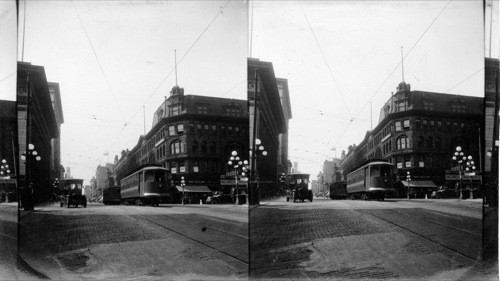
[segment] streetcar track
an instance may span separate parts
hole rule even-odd
[[[408,228],[377,215],[372,213],[367,210],[362,209],[358,209],[358,211],[366,213],[371,215],[377,218],[403,229],[420,237],[424,238],[424,239],[433,243],[449,250],[471,261],[475,264],[476,264],[480,263],[475,259],[470,257],[452,248],[440,243],[433,240],[419,233]]]
[[[482,238],[482,235],[480,234],[474,233],[467,230],[458,228],[440,223],[435,221],[430,220],[420,216],[411,215],[406,213],[397,211],[393,209],[386,209],[400,214],[402,214],[408,216],[414,217],[424,221],[430,222],[438,225],[453,229],[470,234],[477,237]]]
[[[142,216],[138,214],[135,214],[127,210],[121,209],[122,210],[132,216],[137,217],[156,225],[162,228],[167,229],[187,239],[197,243],[214,250],[218,252],[244,264],[248,266],[248,261],[243,260],[234,255],[227,253],[209,245],[209,244],[203,242],[190,237],[180,232],[169,227],[163,225],[155,221]],[[248,240],[248,238],[239,236],[234,234],[213,229],[213,230],[232,235],[241,238]],[[172,216],[164,215],[170,217]]]

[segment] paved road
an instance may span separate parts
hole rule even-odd
[[[388,200],[383,202],[373,201],[319,199],[312,202],[297,203],[287,202],[283,198],[272,201],[264,202],[250,211],[250,276],[254,278],[335,279],[384,279],[459,280],[470,276],[469,272],[478,266],[481,252],[482,206],[481,201],[437,200]],[[479,280],[490,280],[485,276],[473,276]]]
[[[20,225],[19,240],[19,254],[32,268],[38,272],[38,276],[61,280],[76,279],[84,280],[91,279],[162,280],[166,278],[171,280],[200,279],[239,279],[248,277],[248,209],[244,206],[222,205],[161,205],[157,207],[119,206],[108,206],[91,204],[84,208],[61,208],[57,205],[37,208],[35,212],[23,215]]]

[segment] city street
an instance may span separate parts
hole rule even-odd
[[[46,278],[62,280],[87,279],[141,279],[162,280],[166,278],[170,280],[201,279],[236,279],[248,277],[248,207],[229,205],[162,205],[155,207],[119,205],[109,206],[92,203],[85,208],[62,208],[57,204],[37,208],[34,212],[23,214],[20,226],[19,254],[30,268],[34,278]]]
[[[480,266],[482,231],[482,205],[480,200],[409,200],[391,199],[383,201],[340,200],[316,199],[312,202],[297,203],[287,202],[283,197],[275,200],[264,202],[259,206],[250,209],[250,265],[250,276],[256,278],[296,278],[349,279],[354,278],[444,280],[490,280],[495,274],[493,270],[476,270]]]

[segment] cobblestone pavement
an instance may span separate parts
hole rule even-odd
[[[26,260],[28,264],[40,273],[53,279],[65,280],[110,279],[142,280],[147,279],[159,280],[168,279],[236,279],[245,278],[248,273],[248,252],[247,209],[239,206],[161,206],[157,208],[129,206],[107,206],[91,204],[86,208],[61,208],[55,205],[38,208],[33,212],[22,216],[20,227],[19,253]],[[219,230],[224,230],[226,234],[221,234]],[[242,242],[245,246],[240,250]]]
[[[261,206],[250,208],[250,277],[258,279],[360,279],[459,280],[470,274],[473,267],[487,278],[494,276],[494,271],[479,270],[477,259],[481,244],[481,226],[480,214],[482,203],[470,202],[456,206],[462,202],[439,201],[419,202],[396,201],[390,202],[338,200],[316,200],[311,203],[286,203],[282,198],[275,201],[263,202]]]

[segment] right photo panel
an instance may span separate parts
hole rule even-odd
[[[249,56],[247,62],[250,148],[249,199],[250,279],[297,279],[344,280],[348,279],[423,280],[498,280],[498,131],[499,22],[498,1],[356,1],[308,2],[286,1],[250,1],[249,6]]]

